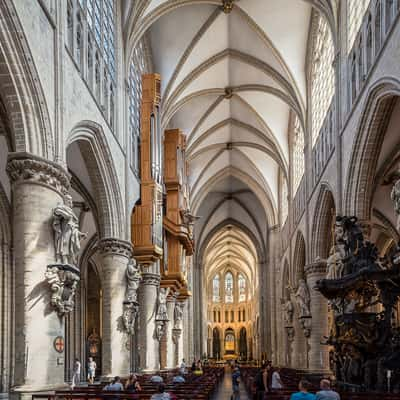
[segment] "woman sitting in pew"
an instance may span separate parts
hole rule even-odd
[[[141,391],[142,389],[139,382],[137,377],[135,374],[131,374],[128,379],[125,385],[125,390],[128,391],[133,392],[133,393]]]

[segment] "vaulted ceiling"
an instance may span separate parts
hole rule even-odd
[[[193,212],[203,217],[199,234],[206,238],[205,227],[209,231],[215,228],[215,224],[209,220],[219,214],[251,227],[255,234],[265,238],[265,227],[277,224],[279,181],[280,172],[288,179],[290,162],[288,129],[291,116],[296,114],[305,130],[307,100],[306,55],[312,10],[314,6],[327,17],[332,28],[335,23],[334,5],[328,0],[238,0],[234,1],[208,0],[145,0],[138,3],[135,15],[125,18],[127,44],[126,51],[129,55],[135,44],[145,33],[149,36],[155,72],[160,73],[162,81],[162,128],[179,128],[186,133],[192,205]]]

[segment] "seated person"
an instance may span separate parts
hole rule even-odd
[[[128,379],[125,385],[125,389],[126,391],[137,392],[142,390],[137,377],[135,374],[131,374]]]
[[[150,382],[155,383],[163,383],[163,378],[159,375],[155,374],[157,375],[153,375],[150,380]]]
[[[311,385],[308,381],[302,379],[299,383],[299,392],[297,392],[291,395],[290,400],[315,400],[315,395],[309,392]]]
[[[123,391],[124,389],[119,376],[116,376],[113,380],[112,382],[105,386],[103,390],[108,391]]]
[[[173,378],[172,382],[175,383],[184,383],[185,381],[184,377],[181,375],[177,375]]]
[[[172,397],[168,394],[170,393],[165,392],[165,386],[164,384],[160,384],[158,387],[157,391],[158,392],[151,396],[151,400],[170,400],[171,398]]]
[[[340,397],[338,393],[332,390],[330,385],[330,381],[326,379],[322,379],[320,383],[320,385],[321,391],[317,392],[316,396],[316,400],[340,400]]]

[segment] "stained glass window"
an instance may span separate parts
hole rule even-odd
[[[219,275],[216,275],[213,279],[212,283],[213,287],[213,302],[220,302],[220,279]]]
[[[333,98],[335,87],[335,81],[333,65],[334,55],[334,49],[331,32],[326,20],[321,14],[318,19],[315,38],[313,45],[312,54],[311,104],[312,128],[312,145],[314,146],[318,137]]]
[[[239,302],[242,302],[246,300],[246,282],[244,276],[241,274],[239,274],[238,277],[239,299]]]
[[[225,276],[225,302],[228,303],[233,303],[233,276],[231,272],[227,272]]]

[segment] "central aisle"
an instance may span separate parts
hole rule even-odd
[[[229,400],[231,399],[232,391],[231,372],[230,368],[225,368],[225,370],[224,379],[223,379],[214,395],[213,394],[212,400]],[[240,385],[240,400],[249,400],[246,390],[241,380]]]

